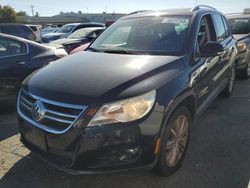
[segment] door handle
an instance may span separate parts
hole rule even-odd
[[[26,64],[26,62],[18,62],[17,65],[21,66]]]

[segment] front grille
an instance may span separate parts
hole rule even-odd
[[[39,127],[51,132],[56,133],[60,133],[67,130],[75,121],[86,108],[85,106],[66,104],[53,101],[45,99],[32,95],[27,92],[23,90],[21,90],[18,101],[19,111],[21,115]],[[42,118],[38,120],[34,118],[34,115],[32,115],[34,109],[33,108],[33,104],[37,102],[38,100],[40,105],[41,103],[43,107],[43,113]]]

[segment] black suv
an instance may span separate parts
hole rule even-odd
[[[1,24],[0,25],[0,33],[4,33],[5,34],[17,36],[23,38],[34,41],[36,41],[37,38],[36,35],[32,29],[26,25],[22,24],[7,23],[3,23]]]
[[[138,168],[155,168],[160,174],[169,175],[180,167],[186,152],[192,123],[221,92],[227,97],[231,95],[234,84],[235,76],[234,62],[237,51],[236,42],[233,38],[227,21],[223,15],[212,7],[198,6],[192,9],[138,12],[123,17],[108,28],[84,51],[64,58],[49,65],[25,79],[19,94],[17,107],[19,118],[19,125],[21,136],[21,141],[32,151],[51,164],[72,174],[86,174],[121,171]]]
[[[232,29],[232,33],[234,37],[237,41],[238,57],[236,61],[236,69],[238,74],[241,78],[246,79],[250,77],[250,13],[245,13],[241,14],[232,14],[227,16],[230,25]]]

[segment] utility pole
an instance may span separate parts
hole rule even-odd
[[[29,6],[31,7],[32,15],[33,17],[34,15],[34,6],[33,5]]]
[[[195,5],[194,6],[198,5],[197,4],[197,0],[195,0]]]

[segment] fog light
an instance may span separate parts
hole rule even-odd
[[[124,150],[119,158],[120,161],[128,161],[137,159],[140,155],[141,151],[138,147],[134,147],[136,148],[131,148]]]

